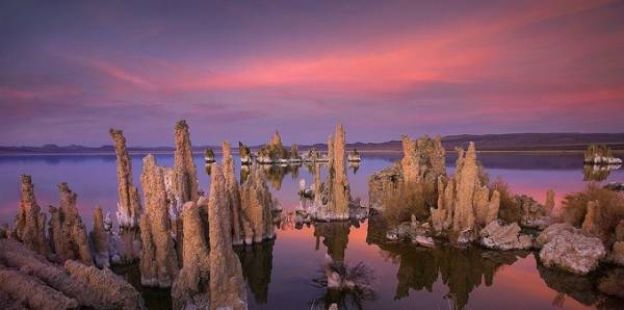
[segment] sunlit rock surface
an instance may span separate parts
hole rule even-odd
[[[208,207],[209,212],[210,276],[209,287],[210,285],[210,309],[247,309],[247,304],[246,291],[240,261],[232,249],[231,228],[231,213],[227,204],[225,181],[221,167],[217,164],[213,167],[209,202]]]
[[[266,239],[270,239],[275,236],[273,222],[272,212],[275,203],[271,193],[265,181],[263,171],[257,166],[253,166],[250,174],[240,187],[240,197],[242,228],[242,235],[245,243],[248,244],[261,242]]]
[[[185,120],[181,120],[176,123],[174,135],[175,144],[174,163],[174,186],[175,192],[181,203],[192,201],[196,202],[199,197],[199,191],[196,167],[193,161],[192,148],[190,137],[189,128]]]
[[[77,200],[77,194],[71,191],[66,183],[59,184],[60,202],[60,206],[58,209],[54,207],[50,206],[50,237],[53,248],[59,261],[72,260],[79,260],[83,263],[89,265],[93,265],[93,258],[91,254],[86,227],[83,223],[76,206]]]
[[[172,291],[173,309],[208,309],[210,305],[210,290],[209,286],[210,272],[210,260],[208,242],[206,239],[206,228],[201,218],[203,213],[202,208],[193,202],[188,202],[184,205],[182,216],[184,223],[184,235],[182,268],[179,273],[172,287]]]
[[[599,238],[586,236],[581,230],[577,229],[566,223],[554,224],[542,231],[536,240],[538,247],[541,247],[539,254],[540,259],[545,266],[550,267],[556,267],[574,273],[583,275],[593,271],[598,265],[601,259],[605,258],[606,252],[603,243]]]
[[[138,227],[141,211],[141,207],[137,190],[132,181],[132,171],[131,160],[126,147],[126,140],[121,130],[114,129],[110,129],[110,134],[114,143],[114,148],[117,160],[117,169],[118,191],[119,198],[117,216],[119,227]]]
[[[232,213],[232,241],[234,245],[239,245],[243,243],[244,236],[243,219],[243,212],[241,209],[241,195],[239,189],[239,184],[236,178],[235,171],[235,166],[230,145],[228,141],[224,141],[222,149],[223,151],[223,172],[225,180],[227,204]]]
[[[163,171],[156,163],[154,156],[150,154],[143,159],[143,170],[141,176],[141,183],[144,194],[145,211],[141,218],[141,227],[142,252],[140,264],[141,272],[141,283],[146,286],[170,287],[178,272],[178,263],[177,256],[171,232],[171,224],[168,211]]]
[[[513,223],[506,225],[502,225],[498,220],[494,220],[479,232],[481,240],[480,242],[483,246],[491,249],[506,250],[519,250],[530,249],[533,244],[532,238],[528,235],[520,233],[521,229],[517,223]]]
[[[34,190],[34,186],[30,175],[22,175],[20,189],[20,205],[16,216],[13,230],[11,234],[13,238],[22,242],[28,247],[39,254],[46,255],[50,255],[50,249],[45,232],[46,215],[42,213],[35,196]]]

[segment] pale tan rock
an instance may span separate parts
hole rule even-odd
[[[555,193],[553,189],[548,189],[546,193],[546,198],[544,206],[545,210],[548,215],[552,215],[555,205]]]
[[[442,144],[441,137],[437,135],[433,140],[433,147],[430,152],[429,156],[430,160],[430,164],[432,172],[437,176],[446,175],[445,150]]]
[[[481,245],[491,249],[505,250],[528,249],[532,247],[532,238],[528,235],[522,234],[520,233],[521,229],[517,223],[512,223],[507,225],[503,225],[495,219],[479,232],[481,239]]]
[[[590,237],[583,234],[582,230],[577,229],[566,223],[560,223],[548,226],[545,230],[541,232],[537,239],[537,245],[542,247],[539,253],[540,261],[547,267],[556,267],[574,273],[584,275],[594,270],[598,265],[601,259],[605,258],[606,252],[603,243],[598,237]]]
[[[348,219],[348,210],[351,199],[350,192],[350,188],[346,173],[346,169],[345,162],[346,158],[345,151],[345,132],[343,127],[341,124],[337,124],[335,134],[333,153],[333,158],[329,159],[333,163],[334,173],[334,178],[332,183],[331,181],[331,186],[333,186],[333,194],[330,211],[334,213],[337,219]]]
[[[175,132],[175,147],[174,160],[175,182],[176,193],[179,196],[182,203],[189,201],[196,201],[199,197],[199,190],[197,178],[196,167],[193,160],[189,128],[186,121],[182,120],[176,123]]]
[[[247,244],[263,242],[261,241],[275,237],[272,214],[273,204],[273,199],[265,180],[263,171],[256,166],[252,171],[241,187],[240,192],[244,242]]]
[[[143,169],[141,177],[141,183],[144,194],[145,212],[141,218],[141,236],[143,243],[143,249],[141,259],[141,280],[142,284],[147,286],[170,287],[179,270],[177,256],[174,241],[171,234],[171,224],[168,211],[168,204],[167,200],[163,174],[163,170],[157,166],[154,156],[150,154],[143,159]]]
[[[598,233],[596,226],[595,228],[595,223],[596,219],[599,215],[598,213],[600,210],[599,201],[589,201],[587,205],[587,211],[584,220],[582,224],[582,230],[588,234],[597,235]]]
[[[77,309],[79,305],[75,299],[68,297],[48,286],[38,279],[19,272],[14,270],[0,269],[0,291],[4,292],[14,299],[19,301],[24,304],[28,305],[28,308],[45,310],[50,309],[57,309],[61,310],[68,309]]]
[[[126,147],[126,140],[121,130],[114,129],[110,129],[110,134],[113,140],[115,152],[117,160],[117,168],[118,188],[119,198],[117,216],[120,227],[137,227],[139,223],[139,219],[141,214],[141,207],[136,187],[132,184],[132,171],[131,160]]]
[[[183,247],[183,266],[172,287],[172,291],[173,309],[208,309],[210,304],[210,292],[209,288],[210,270],[210,260],[208,244],[204,225],[201,219],[201,207],[193,202],[188,202],[184,205],[182,216],[184,223],[184,235],[185,241]]]
[[[229,308],[234,310],[241,309],[247,309],[247,299],[240,261],[232,249],[230,211],[226,203],[226,198],[227,192],[225,186],[225,181],[221,167],[215,164],[212,171],[212,178],[208,210],[210,222],[209,228],[210,256],[210,309],[216,309]]]
[[[43,255],[50,255],[50,250],[45,233],[45,224],[46,218],[37,203],[34,191],[34,187],[30,175],[21,175],[21,182],[20,207],[16,216],[14,229],[12,233],[12,237],[22,242],[31,249]]]
[[[477,225],[484,226],[488,224],[487,219],[488,215],[489,201],[490,189],[486,186],[479,186],[476,184],[475,191],[473,197],[473,208],[475,216],[475,222]]]
[[[409,183],[416,183],[420,181],[420,159],[416,152],[416,142],[407,136],[402,136],[403,157],[401,161],[402,173],[404,182]]]
[[[97,207],[94,212],[93,221],[93,229],[90,234],[90,238],[93,250],[94,250],[94,259],[97,266],[101,268],[106,268],[110,267],[110,258],[109,247],[110,249],[109,238],[110,238],[109,233],[105,227],[103,211],[102,211],[101,207]]]
[[[91,254],[86,227],[83,223],[76,206],[77,200],[77,196],[69,187],[66,182],[58,185],[60,196],[60,207],[57,209],[51,206],[50,207],[51,218],[50,223],[50,236],[52,244],[58,260],[62,262],[66,260],[73,259],[79,260],[83,263],[89,265],[93,265],[93,258]]]
[[[232,241],[234,245],[239,245],[243,243],[243,226],[241,204],[241,200],[238,183],[235,174],[234,160],[232,154],[230,145],[228,141],[224,141],[223,146],[223,171],[226,184],[226,187],[228,203],[232,216]]]
[[[478,167],[476,161],[476,152],[474,144],[471,142],[464,156],[463,150],[459,152],[458,156],[456,173],[454,179],[456,183],[456,194],[454,204],[455,207],[453,221],[453,230],[458,231],[473,230],[475,227],[475,216],[472,205],[475,186],[478,181]]]
[[[97,301],[96,305],[107,308],[130,309],[145,309],[144,302],[138,291],[131,285],[122,278],[106,268],[101,270],[95,267],[85,265],[75,261],[67,260],[64,265],[73,280],[83,287],[88,287],[90,296]]]
[[[497,190],[493,190],[490,199],[488,203],[486,219],[485,223],[489,223],[496,220],[498,218],[498,214],[500,207],[500,194]]]

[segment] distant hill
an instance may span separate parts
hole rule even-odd
[[[479,151],[582,151],[590,144],[605,144],[618,151],[624,151],[624,133],[513,133],[511,134],[459,135],[443,136],[442,141],[446,150],[452,150],[456,147],[465,147],[470,141],[474,141]],[[103,154],[114,153],[113,145],[106,145],[98,147],[89,147],[78,145],[61,146],[49,144],[41,146],[0,146],[0,154],[40,154],[93,153]],[[401,151],[401,140],[392,140],[387,142],[375,143],[364,143],[360,142],[347,144],[347,151],[355,148],[361,151]],[[127,149],[132,153],[170,153],[175,149],[169,146],[151,147],[131,147]],[[304,151],[312,147],[322,151],[327,149],[325,144],[316,144],[312,145],[300,145],[299,150]],[[220,146],[195,146],[192,151],[201,152],[208,147],[216,151],[220,151]],[[251,146],[252,150],[256,150],[260,146]]]

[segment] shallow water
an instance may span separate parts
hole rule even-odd
[[[547,309],[559,306],[568,309],[594,308],[599,306],[623,308],[621,301],[600,299],[589,280],[540,268],[532,252],[499,253],[472,248],[465,251],[443,246],[431,251],[403,244],[389,244],[384,241],[385,228],[382,220],[375,217],[362,223],[326,223],[297,228],[284,219],[274,241],[251,247],[237,249],[248,285],[248,300],[252,309],[311,309],[331,302],[369,309],[449,309],[455,306],[478,309]],[[31,174],[40,206],[58,205],[57,184],[65,180],[78,195],[78,207],[86,224],[91,227],[93,207],[100,205],[106,211],[115,212],[117,199],[115,155],[31,155],[31,156],[0,156],[0,223],[12,222],[19,200],[19,174]],[[547,188],[554,188],[558,205],[564,194],[581,190],[586,186],[587,177],[582,165],[582,155],[490,154],[478,154],[491,179],[500,177],[508,182],[513,192],[528,194],[543,202]],[[362,263],[371,270],[374,277],[372,292],[344,294],[313,285],[313,279],[321,275],[321,266],[327,254],[349,267]],[[311,183],[312,175],[303,165],[294,171],[278,167],[270,169],[270,187],[284,208],[284,217],[299,204],[297,194],[299,178]],[[399,159],[399,154],[365,155],[359,168],[350,167],[348,173],[353,196],[367,200],[367,180],[370,175]],[[145,296],[150,307],[167,308],[166,290],[146,290]],[[208,189],[209,177],[205,172],[202,156],[197,155],[195,159],[198,169],[201,188]],[[624,169],[593,175],[604,181],[624,181]],[[139,182],[142,155],[133,155],[132,160],[135,185]],[[156,155],[160,165],[172,165],[172,155]],[[450,155],[447,160],[448,174],[453,174],[454,158]],[[136,277],[136,273],[127,272],[128,277]]]

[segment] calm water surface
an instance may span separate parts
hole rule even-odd
[[[500,253],[474,248],[463,250],[447,247],[429,250],[402,244],[389,244],[384,241],[384,222],[377,217],[361,223],[335,223],[296,227],[286,220],[282,221],[276,240],[252,247],[237,249],[248,285],[249,302],[252,309],[309,309],[334,302],[369,309],[450,309],[455,306],[473,309],[549,309],[555,307],[567,309],[581,309],[602,306],[621,309],[622,304],[615,300],[599,301],[589,280],[540,268],[532,252]],[[41,206],[58,205],[57,184],[65,180],[78,195],[78,207],[85,222],[91,227],[93,208],[99,205],[106,211],[115,212],[117,198],[115,160],[114,155],[36,155],[30,156],[0,156],[0,223],[12,222],[19,200],[19,174],[32,174],[38,201]],[[581,163],[583,155],[478,154],[491,179],[500,177],[507,181],[514,192],[528,194],[540,201],[544,201],[546,188],[554,188],[558,205],[564,194],[581,190],[586,186],[586,174]],[[322,264],[327,254],[349,267],[363,263],[374,273],[374,294],[339,294],[314,285],[313,279],[321,275]],[[270,186],[284,208],[284,216],[298,205],[297,193],[299,180],[313,181],[307,167],[303,166],[293,171],[273,166],[269,174]],[[360,168],[350,167],[348,173],[353,196],[367,200],[367,180],[370,175],[399,159],[399,154],[384,155],[365,155]],[[144,293],[150,308],[166,308],[168,291],[149,290]],[[593,176],[604,181],[624,181],[624,170],[618,169],[607,173],[603,172]],[[199,171],[200,187],[208,189],[209,178],[204,169],[203,158],[198,155],[194,158]],[[135,185],[139,183],[142,155],[132,155]],[[172,165],[173,155],[156,155],[160,165]],[[451,155],[447,160],[449,174],[453,173],[454,159]]]

